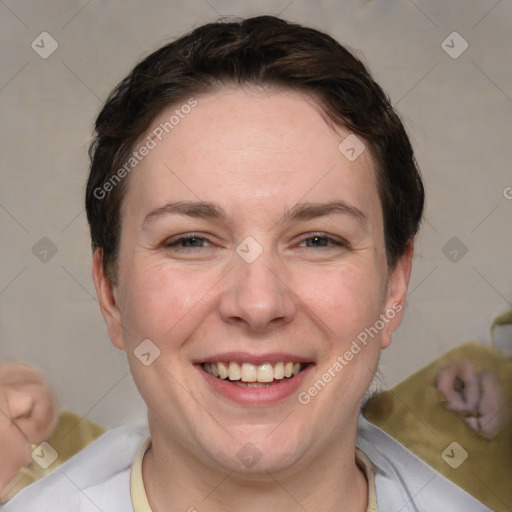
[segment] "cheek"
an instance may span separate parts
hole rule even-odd
[[[125,276],[126,287],[121,294],[123,298],[121,307],[124,325],[130,338],[142,339],[148,338],[158,344],[168,343],[169,339],[184,339],[187,335],[186,328],[192,324],[191,320],[203,311],[209,302],[209,293],[214,287],[219,278],[216,273],[209,270],[200,271],[196,268],[190,271],[171,269],[167,263],[153,264],[141,264],[134,261],[129,277]]]
[[[327,327],[331,330],[331,334],[344,338],[355,335],[369,323],[373,324],[381,312],[384,297],[385,281],[376,268],[370,269],[361,265],[351,264],[335,269],[318,269],[313,272],[304,274],[301,291],[302,298],[325,323]]]

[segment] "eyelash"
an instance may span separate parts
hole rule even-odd
[[[174,240],[165,243],[164,246],[166,248],[172,248],[177,247],[181,249],[192,249],[194,248],[203,249],[206,247],[191,246],[193,247],[178,247],[180,244],[188,241],[196,239],[204,242],[208,242],[207,238],[203,237],[199,235],[191,234],[181,236]],[[321,233],[316,233],[302,239],[299,243],[303,243],[303,242],[317,238],[326,240],[335,246],[349,248],[349,243],[341,239],[334,238],[328,235]],[[315,246],[318,248],[330,248],[325,246]],[[315,248],[313,247],[304,247],[307,248]]]

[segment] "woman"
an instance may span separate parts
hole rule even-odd
[[[380,350],[388,346],[402,319],[416,233],[423,209],[423,187],[407,135],[388,99],[361,62],[326,34],[269,16],[205,25],[148,56],[114,90],[97,119],[86,198],[94,254],[93,279],[112,343],[126,353],[135,382],[148,407],[149,431],[129,428],[109,432],[51,476],[13,501],[11,510],[149,510],[246,510],[416,510],[427,503],[432,511],[449,502],[451,510],[483,510],[477,502],[447,482],[431,482],[435,475],[359,416],[361,404],[377,368]],[[430,491],[416,497],[419,483]]]

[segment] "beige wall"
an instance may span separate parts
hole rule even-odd
[[[394,345],[383,355],[383,373],[390,386],[453,346],[468,339],[488,340],[488,327],[493,317],[512,303],[512,198],[512,156],[512,69],[510,62],[512,43],[512,2],[485,0],[472,1],[296,0],[246,2],[225,0],[178,0],[126,1],[46,0],[39,2],[8,0],[0,2],[0,107],[1,117],[0,232],[2,242],[0,276],[0,358],[31,361],[48,375],[64,406],[110,426],[143,413],[128,370],[124,355],[110,346],[89,275],[91,262],[83,199],[88,162],[86,150],[94,117],[111,88],[129,71],[133,64],[165,41],[221,14],[250,15],[270,13],[321,28],[360,52],[401,113],[412,136],[428,193],[426,220],[418,241],[405,322],[396,335]],[[455,30],[469,43],[466,51],[454,60],[440,44]],[[451,238],[456,236],[468,251],[458,262],[449,261],[442,249]],[[51,49],[51,41],[45,36],[44,49],[37,36],[46,30],[58,43],[57,51],[44,60],[30,45],[35,39],[41,53]],[[31,249],[46,236],[58,250],[51,259],[51,245],[38,246],[39,252],[49,250],[47,263],[36,258]],[[461,39],[447,39],[452,54],[463,48]]]

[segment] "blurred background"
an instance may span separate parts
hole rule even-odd
[[[94,120],[110,90],[142,59],[157,48],[193,28],[224,15],[246,16],[272,14],[326,31],[353,50],[368,64],[378,82],[386,89],[410,132],[426,187],[427,203],[425,220],[417,244],[405,319],[381,362],[386,386],[392,386],[452,347],[470,339],[489,343],[489,326],[496,315],[512,307],[512,65],[512,2],[508,0],[350,0],[261,0],[254,2],[223,0],[154,0],[150,2],[111,0],[0,0],[0,164],[0,360],[18,360],[33,364],[45,373],[64,407],[108,426],[144,418],[144,407],[131,378],[124,354],[111,346],[97,302],[91,276],[91,252],[83,202],[88,166],[87,150]]]

